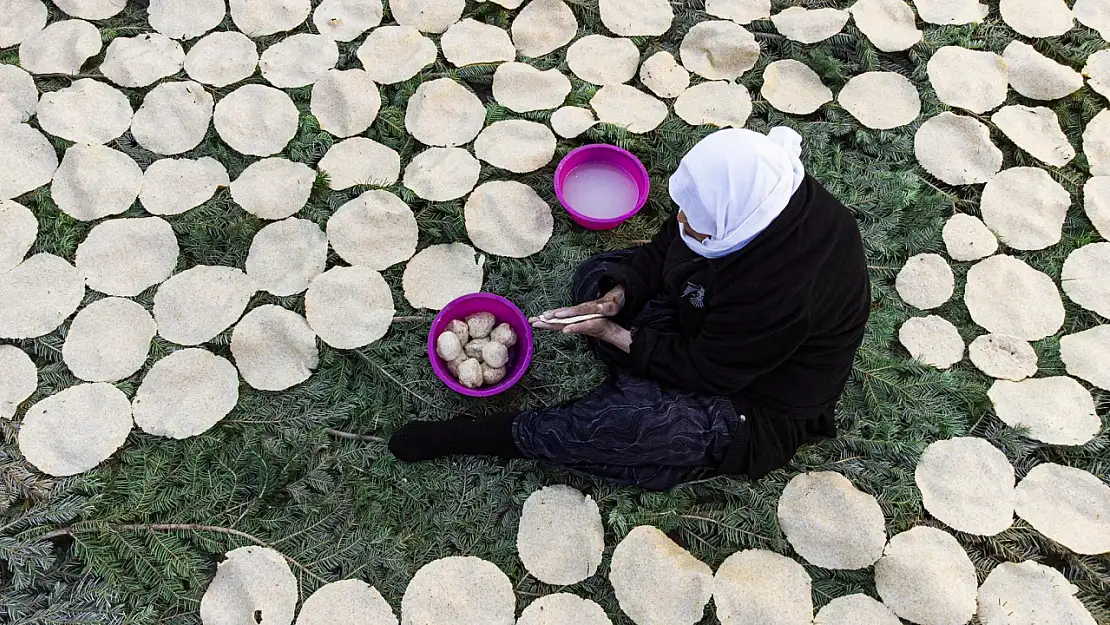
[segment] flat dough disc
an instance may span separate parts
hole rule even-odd
[[[814,625],[901,625],[901,621],[890,609],[882,603],[866,595],[860,594],[852,594],[834,599],[819,610],[814,620]]]
[[[400,156],[395,150],[377,142],[363,137],[353,137],[332,145],[318,164],[318,168],[329,176],[329,187],[334,190],[342,190],[358,185],[390,186],[396,183],[400,175]]]
[[[402,280],[405,298],[413,308],[424,308],[439,310],[458,297],[480,291],[484,277],[483,270],[485,256],[476,256],[475,250],[467,244],[454,243],[429,246],[418,253],[407,263]]]
[[[256,162],[246,168],[230,186],[231,198],[247,212],[262,219],[279,220],[292,216],[302,209],[308,201],[316,175],[315,171],[304,164],[277,157],[271,157]]]
[[[1097,555],[1110,551],[1110,487],[1097,477],[1083,470],[1046,462],[1033,468],[1018,485],[1016,491],[1016,511],[1019,516],[1047,537],[1080,554]]]
[[[197,207],[211,199],[219,187],[228,187],[230,183],[228,172],[220,162],[210,157],[202,157],[196,160],[167,158],[154,161],[144,172],[142,190],[138,198],[147,212],[154,215],[177,215]]]
[[[1110,176],[1097,176],[1089,179],[1084,186],[1084,207],[1086,215],[1100,235],[1105,239],[1110,239]]]
[[[1053,445],[1083,445],[1097,436],[1101,428],[1101,422],[1095,411],[1095,403],[1089,391],[1071,377],[1032,378],[1017,382],[998,380],[989,388],[988,395],[1000,420],[1012,427],[1026,428],[1029,438]]]
[[[381,0],[322,0],[313,13],[313,22],[319,33],[336,41],[345,42],[354,41],[368,30],[379,26],[383,18],[383,5]]]
[[[335,252],[348,264],[366,266],[376,271],[382,271],[396,264],[407,261],[415,254],[418,238],[418,226],[415,216],[407,204],[395,195],[385,190],[370,190],[343,205],[327,220],[327,238]]]
[[[713,595],[717,617],[725,625],[753,623],[772,625],[807,625],[813,621],[812,580],[802,566],[788,557],[763,549],[751,549],[734,553],[721,564],[714,578]]]
[[[579,107],[567,106],[557,110],[552,114],[550,122],[554,131],[563,138],[576,138],[598,123],[592,110]]]
[[[54,0],[54,4],[62,11],[73,17],[88,20],[104,20],[119,14],[127,4],[126,0]]]
[[[592,577],[602,562],[604,547],[604,529],[598,506],[592,498],[569,486],[556,485],[542,488],[532,493],[524,503],[517,535],[517,549],[521,560],[528,572],[544,583],[555,585],[571,585]]]
[[[315,591],[303,604],[295,625],[397,625],[397,620],[390,606],[377,589],[358,579],[349,579],[327,584]]]
[[[402,26],[410,26],[422,32],[437,34],[445,32],[450,26],[459,21],[465,8],[465,0],[393,0],[389,3],[391,13],[395,21]]]
[[[493,76],[492,90],[493,96],[497,103],[517,113],[554,109],[562,105],[571,90],[570,80],[557,69],[542,71],[524,63],[510,62],[499,66]]]
[[[973,320],[989,332],[1014,336],[1029,341],[1036,341],[1056,333],[1063,325],[1065,313],[1059,291],[1050,277],[1032,268],[1019,259],[1004,255],[995,255],[977,263],[968,272],[964,298],[965,304]]]
[[[457,67],[478,64],[488,64],[512,61],[516,58],[516,49],[508,33],[504,29],[468,18],[451,25],[439,40],[445,59]]]
[[[449,557],[430,562],[419,569],[410,581],[402,600],[402,622],[426,625],[514,625],[516,599],[512,584],[506,575],[492,563],[475,557]]]
[[[602,86],[622,84],[631,80],[635,76],[639,66],[640,54],[636,46],[630,39],[620,38],[613,38],[595,34],[584,37],[574,42],[567,51],[567,63],[571,71],[583,81]]]
[[[624,37],[645,36],[657,37],[662,35],[669,30],[674,19],[674,12],[668,0],[599,0],[600,17],[605,27],[614,34]]]
[[[843,475],[833,472],[816,472],[794,476],[786,486],[778,502],[778,518],[780,527],[791,545],[800,556],[813,565],[830,569],[854,570],[869,567],[879,559],[887,542],[883,513],[875,497],[859,490]],[[812,617],[812,606],[807,613]]]
[[[523,57],[540,57],[566,45],[574,38],[578,30],[577,18],[563,0],[530,0],[513,21],[511,28],[511,35],[515,46]]]
[[[991,122],[1019,147],[1046,164],[1056,167],[1066,166],[1077,154],[1062,129],[1056,113],[1046,107],[1028,107],[1020,105],[1010,105],[1002,108],[991,116]]]
[[[857,26],[874,46],[884,52],[894,52],[906,50],[922,40],[923,32],[916,27],[916,17],[911,7],[903,0],[859,0],[849,9]]]
[[[94,25],[78,19],[73,19],[54,22],[44,28],[26,36],[19,46],[19,65],[32,74],[58,74],[77,75],[87,60],[100,53],[102,46],[100,34]]]
[[[311,85],[321,78],[338,63],[339,53],[338,46],[335,41],[322,35],[302,33],[291,36],[269,47],[262,53],[258,64],[264,78],[272,85],[279,88],[296,88]]]
[[[152,152],[162,155],[175,155],[194,149],[204,140],[213,117],[214,97],[200,84],[191,81],[181,82],[164,82],[153,88],[145,97],[143,103],[136,112],[131,127],[132,134],[138,143]]]
[[[4,11],[0,13],[0,48],[6,48],[18,45],[26,38],[44,29],[47,23],[48,11],[46,5],[40,0],[4,0]]]
[[[231,17],[237,29],[252,38],[259,38],[294,29],[306,21],[311,10],[311,0],[229,0]]]
[[[136,162],[125,153],[100,145],[76,144],[67,150],[57,171],[51,190],[51,197],[60,210],[80,221],[92,221],[124,212],[130,208],[137,198],[142,186],[143,173]]]
[[[1035,100],[1053,100],[1065,97],[1083,87],[1083,78],[1081,74],[1070,68],[1042,55],[1029,45],[1018,41],[1012,41],[1004,51],[1002,55],[1008,66],[1010,85],[1020,94]]]
[[[1086,77],[1088,86],[1104,97],[1110,99],[1110,50],[1099,50],[1088,57],[1081,74]],[[1107,17],[1110,18],[1110,10]]]
[[[1105,0],[1076,0],[1072,8],[1074,16],[1081,24],[1097,31],[1104,40],[1110,41],[1110,9]]]
[[[328,253],[328,240],[323,230],[313,222],[303,219],[290,218],[270,224],[262,228],[253,238],[245,264],[247,274],[256,284],[259,289],[281,297],[298,294],[306,290],[313,278],[324,272]]]
[[[1083,151],[1088,161],[1091,175],[1100,176],[1110,175],[1110,113],[1105,109],[1097,114],[1087,125],[1083,133]]]
[[[0,125],[0,200],[14,198],[50,183],[59,165],[57,155],[49,141],[37,130],[26,124]]]
[[[614,549],[611,560],[609,577],[621,609],[635,623],[695,623],[702,620],[705,608],[713,593],[715,584],[712,569],[675,543],[656,527],[638,525]]]
[[[464,209],[465,222],[469,238],[476,247],[490,254],[515,258],[523,258],[542,251],[553,233],[554,220],[550,206],[530,187],[517,181],[495,181],[485,183],[476,188],[467,200]]]
[[[972,118],[943,112],[927,120],[919,127],[914,140],[915,154],[920,165],[929,173],[947,184],[954,185],[974,184],[987,182],[1001,170],[1003,157],[1002,152],[992,143],[987,126]]]
[[[994,254],[998,249],[998,242],[996,237],[979,218],[958,212],[947,220],[942,232],[942,236],[948,254],[954,261],[975,261]]]
[[[0,200],[0,273],[5,273],[22,262],[36,240],[38,231],[38,223],[34,214],[27,208],[21,204],[8,200]]]
[[[838,103],[865,127],[883,130],[908,125],[918,118],[921,112],[921,104],[920,97],[914,84],[904,76],[893,72],[867,72],[851,78],[838,95]]]
[[[42,95],[36,111],[40,127],[49,134],[77,143],[105,144],[118,138],[126,132],[132,123],[133,111],[127,96],[115,88],[92,79],[81,79],[74,82],[68,87]]]
[[[1107,273],[1110,272],[1110,243],[1100,242],[1086,245],[1072,252],[1065,261],[1061,275],[1061,283],[1066,294],[1076,304],[1105,318],[1110,318],[1110,281],[1106,280]]]
[[[185,72],[192,80],[220,88],[242,81],[254,74],[258,64],[259,56],[256,44],[243,34],[232,31],[220,31],[207,35],[195,43],[187,53],[184,63]]]
[[[238,404],[239,374],[230,361],[200,348],[189,348],[176,351],[155,363],[146,374],[136,392],[132,405],[135,423],[140,429],[149,434],[177,439],[183,439],[206,432],[226,416]]]
[[[790,40],[806,44],[818,43],[835,35],[842,31],[850,16],[850,12],[831,8],[811,9],[800,7],[790,7],[771,17],[776,30]]]
[[[148,33],[132,37],[118,37],[109,44],[103,61],[100,66],[101,73],[115,84],[125,87],[146,87],[161,79],[175,74],[182,70],[185,58],[185,53],[180,43],[158,33]]]
[[[1032,38],[1045,38],[1061,36],[1073,28],[1075,20],[1071,10],[1063,0],[999,0],[999,11],[1004,22],[1020,34]]]
[[[316,117],[321,129],[337,137],[350,137],[367,131],[376,119],[381,106],[381,97],[377,86],[366,71],[357,69],[349,70],[333,70],[329,71],[313,85],[310,107],[310,111]]]
[[[459,83],[449,78],[441,78],[421,84],[410,98],[406,106],[405,127],[413,137],[425,145],[439,147],[456,147],[469,142],[477,136],[484,126],[486,113],[485,107],[475,94]]]
[[[230,147],[243,154],[257,156],[269,156],[281,152],[297,133],[299,114],[296,106],[288,95],[281,91],[264,85],[251,84],[240,87],[216,103],[213,121],[218,134]]]
[[[1069,374],[1082,379],[1103,390],[1110,390],[1110,325],[1101,325],[1087,330],[1062,337],[1060,341],[1060,356]]]
[[[325,344],[337,349],[357,349],[371,344],[383,337],[389,330],[395,314],[395,307],[389,286],[381,275],[368,267],[342,267],[336,266],[316,277],[312,282],[305,297],[305,309],[308,323]]]
[[[413,157],[404,170],[403,185],[408,188],[420,198],[432,201],[449,201],[463,197],[472,190],[477,183],[481,167],[480,162],[463,148],[430,148]]]
[[[16,413],[18,407],[36,391],[38,383],[38,376],[37,369],[34,363],[24,351],[12,345],[0,345],[0,419],[10,420]]]
[[[960,544],[948,533],[931,527],[919,526],[892,537],[882,557],[875,565],[875,582],[878,593],[886,605],[902,618],[915,623],[967,623],[977,610],[977,580],[975,567]]]
[[[1062,237],[1062,229],[1071,201],[1070,194],[1044,170],[1031,167],[1014,167],[1001,172],[986,184],[982,194],[981,209],[984,222],[1008,247],[1019,250],[1040,250],[1059,243]]]
[[[672,54],[666,51],[658,51],[641,64],[639,75],[641,82],[656,95],[661,98],[675,98],[688,88],[690,83],[690,72],[680,65]]]
[[[547,126],[537,122],[522,120],[506,120],[493,123],[481,131],[474,143],[474,151],[477,158],[499,168],[516,173],[528,173],[539,169],[550,163],[554,156],[557,140],[553,133]]]
[[[319,363],[316,336],[304,318],[292,311],[273,305],[264,305],[249,311],[236,325],[231,336],[231,351],[243,380],[254,389],[269,391],[281,391],[301,383],[308,379]]]
[[[160,286],[154,297],[153,311],[158,327],[158,334],[168,341],[181,345],[194,346],[211,340],[223,332],[240,318],[250,299],[258,290],[252,280],[242,271],[233,267],[210,266],[196,266],[173,276]]]
[[[76,378],[91,382],[116,382],[129,377],[141,368],[147,359],[156,328],[153,318],[140,304],[126,299],[110,297],[92,303],[77,313],[70,325],[62,350],[63,360]]]
[[[899,340],[914,359],[924,364],[944,371],[963,360],[965,346],[957,328],[950,322],[943,318],[935,315],[924,317],[909,318],[899,329]]]
[[[222,23],[227,13],[226,0],[150,0],[148,11],[150,25],[155,31],[172,39],[185,40],[201,37]]]
[[[895,288],[898,294],[907,304],[921,310],[930,310],[945,304],[953,295],[955,283],[954,275],[946,260],[938,254],[928,253],[916,255],[910,258],[896,276]]]
[[[1000,334],[988,334],[976,338],[969,347],[969,356],[973,364],[981,371],[992,378],[1009,380],[1016,382],[1031,377],[1037,373],[1039,360],[1036,352],[1028,342],[1016,337]]]
[[[942,25],[955,25],[975,23],[981,22],[989,13],[988,5],[982,4],[977,0],[913,0],[919,15],[924,22]]]
[[[159,217],[111,219],[94,226],[77,249],[75,264],[89,288],[113,296],[132,297],[169,278],[177,264],[179,249],[176,237],[169,223]]]
[[[22,69],[14,65],[2,64],[0,68],[0,125],[17,124],[27,121],[35,114],[39,98],[38,90],[31,75]]]
[[[946,104],[980,114],[995,109],[1005,101],[1008,90],[1008,79],[1007,64],[999,54],[987,51],[976,51],[957,46],[943,46],[929,59],[927,69],[930,82],[940,100]]]
[[[669,112],[667,105],[653,96],[628,85],[605,85],[591,98],[590,104],[601,122],[621,127],[634,134],[643,134],[655,130],[666,118]]]
[[[108,458],[125,443],[132,426],[131,404],[123,392],[106,383],[91,383],[72,386],[31,406],[23,419],[18,436],[18,446],[25,459],[43,473],[58,477],[74,475],[90,470]]]
[[[387,25],[377,28],[370,33],[357,51],[358,58],[365,70],[377,84],[394,84],[408,80],[417,75],[420,71],[434,63],[438,55],[438,50],[434,42],[412,27]]]
[[[1034,623],[1044,625],[1096,625],[1096,621],[1076,595],[1079,589],[1067,580],[1059,571],[1031,560],[1019,563],[1003,562],[993,569],[979,589],[979,620],[984,625],[1009,625],[1013,623]]]
[[[298,598],[298,583],[280,553],[268,548],[249,546],[227,552],[226,559],[218,564],[215,576],[202,598],[200,605],[201,622],[208,625],[228,625],[254,622],[260,625],[287,625],[292,622]],[[260,623],[256,618],[261,613],[264,618]]]
[[[771,0],[705,0],[705,13],[715,17],[745,25],[753,21],[767,19],[771,17]]]
[[[557,593],[539,598],[523,610],[516,625],[563,625],[567,624],[578,625],[613,625],[601,606],[590,600],[566,593]]]
[[[833,97],[831,90],[822,83],[820,77],[811,69],[802,62],[787,59],[770,63],[764,70],[761,94],[771,106],[783,112],[803,115],[812,113],[826,103],[832,101]]]
[[[919,460],[915,470],[915,481],[922,495],[923,506],[931,515],[957,531],[984,536],[993,536],[1009,528],[1013,522],[1015,473],[1005,454],[982,438],[972,437],[959,437],[935,442],[927,447]]]
[[[712,20],[699,23],[690,28],[680,44],[680,56],[683,66],[691,72],[709,80],[732,81],[756,65],[760,54],[760,47],[753,34],[743,27],[733,22],[722,20]]]

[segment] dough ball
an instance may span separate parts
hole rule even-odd
[[[718,619],[725,625],[739,625],[747,623],[765,623],[769,625],[805,625],[812,622],[813,614],[811,579],[802,566],[790,558],[762,549],[751,549],[734,553],[723,562],[714,577],[713,596]]]
[[[0,345],[0,419],[10,420],[16,413],[19,406],[34,394],[38,384],[38,374],[36,366],[23,350],[11,345]]]
[[[389,3],[392,16],[398,24],[415,28],[419,31],[436,34],[443,33],[453,24],[459,21],[465,8],[465,0],[393,0]]]
[[[338,46],[335,41],[323,35],[300,33],[291,36],[267,48],[262,54],[258,64],[264,78],[272,85],[279,88],[295,88],[312,85],[336,66],[339,56]]]
[[[227,9],[225,0],[150,0],[148,10],[150,27],[168,38],[184,40],[200,37],[221,24],[226,16]]]
[[[1029,438],[1052,445],[1083,445],[1097,436],[1101,428],[1101,421],[1096,413],[1094,399],[1089,391],[1071,377],[1032,378],[1017,382],[998,380],[989,388],[988,395],[1000,420],[1012,427],[1024,428]]]
[[[1009,247],[1019,250],[1042,250],[1061,241],[1063,224],[1071,201],[1070,194],[1044,170],[1031,167],[1015,167],[1001,172],[986,184],[982,194],[981,209],[984,223]]]
[[[367,131],[376,119],[381,106],[381,98],[377,86],[371,79],[369,74],[362,70],[332,70],[327,71],[313,86],[310,109],[324,131],[338,137],[348,137]]]
[[[358,579],[348,579],[323,585],[303,603],[297,619],[297,625],[397,625],[397,620],[390,606],[377,589]]]
[[[463,148],[438,148],[432,147],[414,156],[404,170],[403,185],[420,198],[432,201],[448,201],[460,198],[471,192],[477,183],[481,167],[479,161]]]
[[[38,90],[31,75],[19,67],[4,64],[0,66],[0,124],[6,125],[26,122],[35,114],[39,99]]]
[[[12,199],[50,183],[59,165],[58,159],[53,147],[39,131],[26,124],[0,125],[0,199]]]
[[[4,11],[0,16],[0,48],[6,48],[18,45],[26,38],[44,29],[47,22],[48,10],[42,0],[5,0]]]
[[[1103,390],[1110,390],[1110,325],[1101,325],[1084,331],[1062,337],[1060,341],[1060,356],[1069,374],[1082,379]]]
[[[593,601],[563,592],[539,598],[523,610],[516,625],[561,625],[565,624],[582,625],[613,625],[602,607]]]
[[[498,369],[503,368],[507,365],[509,358],[508,351],[505,345],[491,340],[482,349],[482,360],[483,364],[491,368]]]
[[[988,5],[982,4],[977,0],[914,0],[915,5],[922,20],[929,23],[944,25],[955,25],[981,22],[989,13]]]
[[[49,134],[77,143],[105,144],[118,138],[131,127],[133,111],[126,95],[107,84],[91,79],[80,79],[63,89],[43,94],[38,104],[37,113],[40,127]]]
[[[1022,563],[1003,562],[993,569],[984,581],[979,591],[979,620],[984,625],[1008,625],[1012,623],[1036,623],[1046,625],[1095,625],[1096,621],[1076,595],[1079,589],[1056,570],[1028,559]]]
[[[999,11],[1004,22],[1019,33],[1027,37],[1036,38],[1058,37],[1072,29],[1075,20],[1071,10],[1063,0],[999,0]]]
[[[139,199],[146,211],[154,215],[178,215],[203,204],[212,198],[219,187],[228,187],[230,183],[228,172],[220,162],[210,157],[202,157],[196,160],[167,158],[157,160],[149,165],[143,175],[143,184]]]
[[[516,50],[507,32],[499,27],[468,18],[451,25],[439,40],[446,60],[457,67],[463,67],[468,65],[500,63],[515,60]]]
[[[262,228],[253,238],[245,264],[246,272],[259,289],[278,296],[288,296],[300,293],[307,289],[312,279],[322,273],[326,265],[328,250],[327,236],[314,222],[302,219],[291,218],[270,224]]]
[[[262,219],[275,220],[285,219],[299,212],[308,201],[316,175],[315,171],[306,165],[278,157],[264,158],[248,166],[230,186],[230,192],[233,200],[247,212]]]
[[[471,389],[476,389],[481,387],[484,383],[484,376],[482,364],[478,359],[472,358],[468,358],[459,363],[457,376],[460,383],[465,387]]]
[[[499,168],[516,173],[530,173],[550,163],[554,156],[557,140],[551,130],[541,123],[523,120],[504,120],[492,124],[481,131],[474,143],[474,152],[479,159]]]
[[[1072,252],[1065,261],[1061,275],[1061,283],[1065,292],[1074,303],[1105,318],[1110,318],[1110,283],[1106,280],[1110,267],[1110,243],[1100,242],[1086,245]]]
[[[149,434],[177,439],[195,436],[207,431],[233,410],[237,403],[239,385],[238,372],[230,361],[202,349],[190,348],[176,351],[155,363],[144,377],[132,402],[135,423],[140,429]]]
[[[256,44],[243,34],[232,31],[220,31],[206,35],[192,46],[186,55],[184,66],[187,75],[195,81],[221,88],[242,81],[254,74],[258,64],[259,56]]]
[[[161,79],[175,74],[182,70],[185,58],[185,52],[179,43],[163,35],[154,32],[132,37],[118,37],[109,44],[104,60],[100,66],[101,73],[115,84],[125,87],[146,87]]]
[[[771,15],[771,0],[705,0],[705,12],[711,16],[745,25],[753,21],[769,19]]]
[[[874,129],[890,129],[910,124],[920,115],[921,109],[920,97],[915,86],[908,78],[893,72],[867,72],[851,78],[838,95],[838,102],[844,109],[866,127]]]
[[[464,351],[466,357],[475,359],[481,362],[484,348],[491,341],[487,338],[472,338],[469,342],[465,344]]]
[[[656,527],[640,526],[633,529],[615,548],[612,555],[609,577],[621,609],[635,623],[695,623],[702,619],[706,605],[714,591],[715,584],[712,569],[675,543]]]
[[[919,460],[915,472],[915,481],[921,493],[924,507],[931,515],[958,531],[985,536],[993,536],[1009,528],[1013,521],[1015,472],[1005,454],[983,439],[975,437],[960,437],[934,442],[928,446]]]
[[[454,147],[470,142],[479,134],[485,122],[486,110],[476,95],[461,84],[449,78],[441,78],[420,84],[406,106],[405,127],[417,140],[429,146]]]
[[[562,105],[571,90],[571,82],[557,69],[542,71],[524,63],[510,62],[499,65],[493,76],[492,90],[493,96],[497,103],[517,113],[554,109]]]
[[[972,362],[979,370],[992,378],[1009,380],[1016,382],[1035,375],[1038,369],[1038,357],[1032,346],[1028,342],[1016,337],[999,334],[988,334],[976,338],[969,347],[969,355]]]
[[[991,122],[1019,147],[1046,164],[1056,167],[1063,167],[1075,157],[1076,153],[1060,126],[1056,113],[1046,107],[1025,107],[1018,104],[1004,107],[991,116]]]
[[[460,342],[460,345],[465,345],[470,341],[469,332],[469,327],[465,320],[451,320],[447,326],[447,331],[448,331],[456,335]]]
[[[515,258],[522,258],[541,252],[551,236],[555,225],[550,206],[531,187],[515,181],[493,181],[477,187],[467,200],[464,209],[465,222],[468,235],[475,246],[487,253]]]
[[[1110,115],[1104,109],[1089,122],[1083,133],[1083,150],[1089,163],[1091,175],[1099,176],[1110,175]]]
[[[260,625],[286,625],[292,622],[298,598],[298,583],[281,554],[269,548],[250,546],[228,551],[225,559],[218,564],[215,576],[202,598],[200,605],[201,623],[208,624],[256,623]],[[263,618],[258,620],[260,613]]]
[[[983,113],[998,107],[1004,102],[1008,89],[1007,63],[997,53],[986,51],[974,51],[958,46],[943,46],[929,60],[927,69],[930,82],[940,100],[951,106],[968,110],[974,113]]]
[[[253,38],[260,38],[295,29],[307,20],[311,9],[311,0],[229,0],[230,13],[235,26],[243,33]]]
[[[322,0],[313,13],[313,23],[320,34],[336,41],[347,42],[354,41],[367,31],[380,25],[383,18],[383,6],[381,0]]]
[[[61,325],[63,321],[76,311],[84,296],[85,290],[84,279],[76,269],[63,259],[49,254],[41,253],[28,258],[14,268],[0,275],[0,301],[5,303],[0,309],[0,338],[22,339],[39,337],[51,333]]]
[[[140,369],[146,361],[156,329],[154,320],[142,306],[130,300],[118,298],[105,298],[88,305],[75,316],[68,331],[62,350],[63,360],[76,378],[91,382],[115,382],[129,377]]]
[[[153,311],[158,328],[158,334],[168,341],[187,346],[198,345],[211,340],[223,332],[240,318],[250,299],[258,290],[252,280],[242,271],[231,267],[209,266],[196,266],[173,276],[160,286],[154,297]]]
[[[511,27],[511,35],[515,46],[523,57],[540,57],[566,45],[574,38],[578,30],[577,18],[563,0],[530,0],[513,21]]]
[[[974,565],[956,539],[944,531],[924,526],[919,526],[892,537],[881,559],[875,564],[875,582],[877,591],[884,603],[901,618],[917,623],[967,623],[977,610],[977,579]]]
[[[644,134],[656,129],[666,118],[669,112],[666,104],[652,96],[628,85],[608,85],[601,88],[590,100],[590,104],[601,122],[621,127],[632,134]]]
[[[846,477],[834,472],[816,472],[796,476],[786,485],[778,504],[779,524],[791,545],[808,563],[825,568],[852,570],[866,568],[879,559],[886,541],[886,533],[882,510],[873,496],[858,490]]]
[[[593,34],[584,37],[574,42],[567,51],[567,63],[572,72],[583,81],[599,85],[615,85],[628,82],[634,77],[639,66],[640,53],[636,46],[630,39],[609,37]]]
[[[358,58],[365,70],[377,84],[393,84],[406,81],[417,75],[423,69],[434,63],[438,55],[438,51],[434,42],[412,27],[387,25],[377,28],[370,33],[357,51]]]
[[[483,384],[485,386],[493,386],[503,381],[506,376],[506,367],[492,367],[488,364],[484,363],[482,364]]]
[[[554,131],[560,136],[566,138],[576,138],[598,123],[592,111],[586,108],[566,106],[559,109],[552,114],[550,122]]]
[[[375,271],[366,267],[340,267],[336,266],[314,278],[305,297],[306,316],[309,324],[325,343],[336,349],[356,349],[369,345],[383,337],[391,326],[395,312],[395,308],[391,291],[383,277]]]
[[[1036,341],[1056,333],[1063,325],[1065,313],[1057,287],[1050,277],[1030,267],[1021,260],[1005,255],[996,255],[979,262],[968,271],[964,302],[973,320],[991,333],[1010,335],[1028,341]]]
[[[458,380],[459,374],[459,368],[464,361],[468,360],[465,354],[455,360],[451,361],[446,361],[446,365],[450,373]]]
[[[852,594],[834,599],[824,606],[817,614],[813,622],[817,625],[901,625],[901,621],[890,609],[882,603],[866,595],[860,594]]]
[[[424,308],[439,310],[458,297],[480,291],[483,280],[484,255],[476,258],[475,250],[468,245],[457,243],[430,246],[418,253],[407,263],[402,280],[405,297],[413,308]]]
[[[4,273],[10,270],[22,262],[36,240],[38,231],[38,223],[36,218],[30,210],[21,204],[8,200],[0,200],[0,273]]]
[[[979,218],[958,212],[947,220],[943,229],[942,235],[948,255],[955,261],[975,261],[994,254],[998,249],[998,242],[995,236]]]
[[[436,345],[436,352],[438,356],[444,360],[449,362],[457,360],[463,353],[463,345],[460,341],[457,335],[449,331],[445,331],[437,338]]]
[[[777,30],[788,39],[805,44],[817,43],[838,34],[842,31],[850,16],[850,12],[830,8],[810,9],[799,7],[790,7],[771,17],[772,22]]]
[[[1061,544],[1073,552],[1086,555],[1104,554],[1110,550],[1110,487],[1096,476],[1083,470],[1046,462],[1033,468],[1018,485],[1016,491],[1016,514],[1050,539]]]
[[[199,83],[188,82],[167,82],[159,84],[146,95],[142,104],[135,114],[131,127],[132,135],[140,145],[157,154],[164,155],[178,154],[194,149],[204,140],[213,117],[214,104],[213,97]]]
[[[605,27],[616,35],[625,37],[646,36],[654,37],[662,35],[670,29],[674,18],[674,12],[668,0],[599,0],[600,17]]]
[[[691,72],[709,80],[732,81],[756,65],[760,54],[760,47],[753,34],[741,26],[730,21],[712,20],[699,23],[690,28],[680,44],[680,56],[683,66]]]
[[[60,477],[73,475],[89,471],[108,458],[125,443],[132,426],[131,404],[123,392],[106,383],[91,383],[72,386],[31,406],[24,417],[18,435],[18,446],[25,459],[38,470],[48,475]]]
[[[1099,234],[1105,239],[1110,239],[1110,177],[1104,176],[1097,176],[1087,180],[1084,186],[1084,207],[1086,215]]]
[[[518,338],[512,327],[506,323],[501,323],[493,329],[490,334],[490,340],[501,344],[508,348],[514,346],[518,342]]]
[[[569,486],[556,485],[545,487],[532,493],[524,503],[517,533],[517,549],[522,562],[528,572],[544,583],[555,585],[575,584],[593,576],[602,562],[604,547],[604,528],[598,506],[592,498]]]
[[[860,0],[851,6],[850,11],[856,25],[874,46],[884,52],[895,52],[907,50],[922,40],[923,32],[916,27],[916,17],[911,7],[903,0]]]
[[[1012,41],[1004,51],[1003,57],[1008,66],[1010,85],[1020,94],[1034,100],[1053,100],[1065,97],[1083,87],[1082,75],[1070,68],[1042,55],[1029,45],[1018,41]]]
[[[913,256],[906,263],[897,275],[895,285],[897,293],[907,304],[921,310],[929,310],[941,306],[951,298],[954,291],[955,279],[951,269],[942,256],[935,254],[927,253]]]
[[[340,190],[359,185],[390,186],[396,183],[400,176],[400,156],[396,151],[375,141],[362,137],[353,137],[332,145],[318,164],[318,168],[329,176],[329,187],[334,190]]]
[[[484,312],[469,316],[466,320],[469,332],[469,336],[473,339],[484,339],[488,337],[496,325],[496,319],[492,313]]]
[[[920,165],[929,173],[947,184],[956,185],[975,184],[990,181],[1002,168],[1002,152],[991,141],[988,127],[975,119],[944,112],[927,120],[919,127],[914,140],[915,154]]]
[[[899,340],[914,359],[926,365],[944,370],[960,362],[963,358],[965,347],[957,328],[950,322],[936,315],[932,315],[925,317],[915,317],[906,321],[899,329]]]
[[[297,133],[299,113],[291,98],[282,91],[264,85],[250,84],[240,87],[223,98],[216,104],[213,120],[215,128],[221,139],[233,149],[245,155],[268,156],[281,152]]]
[[[66,150],[62,161],[56,172],[51,190],[51,197],[60,210],[79,221],[92,221],[127,211],[137,198],[142,186],[143,173],[136,162],[127,154],[101,145],[76,144]]]
[[[761,94],[774,108],[784,112],[804,115],[812,113],[826,103],[832,101],[833,97],[831,90],[822,83],[820,77],[811,69],[803,63],[792,60],[781,60],[770,63],[764,70]]]
[[[643,63],[640,69],[640,81],[660,98],[675,98],[688,88],[690,83],[690,73],[680,65],[672,54],[666,51],[659,51],[654,54]]]
[[[350,264],[366,266],[376,271],[382,271],[394,265],[408,260],[415,254],[418,238],[418,226],[414,215],[408,205],[391,193],[383,190],[371,190],[346,203],[329,218],[327,225],[327,235],[332,247],[341,258]]]
[[[241,375],[247,384],[258,390],[281,391],[301,383],[308,379],[319,363],[316,336],[305,319],[296,313],[274,305],[264,305],[249,311],[236,325],[231,336],[231,351]]]
[[[514,625],[516,599],[512,584],[506,575],[493,564],[479,558],[455,556],[432,561],[420,568],[412,578],[402,598],[402,622],[432,625]]]
[[[88,60],[100,53],[102,46],[100,33],[94,25],[78,19],[56,21],[40,30],[27,34],[19,45],[19,66],[33,74],[57,74],[74,75],[79,74],[82,67]]]

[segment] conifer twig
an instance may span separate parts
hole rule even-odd
[[[328,428],[327,431],[330,435],[343,439],[356,441],[373,442],[385,442],[384,438],[376,436],[359,434],[337,430],[332,428]]]

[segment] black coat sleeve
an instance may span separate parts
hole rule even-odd
[[[669,218],[649,243],[638,248],[620,264],[607,271],[603,278],[602,288],[603,292],[607,289],[606,285],[620,285],[624,287],[626,300],[620,318],[628,319],[636,314],[662,290],[663,269],[668,252],[672,244],[678,236],[678,224],[676,219]]]

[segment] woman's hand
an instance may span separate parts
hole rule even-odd
[[[599,318],[562,327],[561,331],[566,334],[575,334],[592,337],[611,344],[626,353],[630,351],[632,341],[631,332],[606,318]]]
[[[539,317],[534,317],[529,320],[534,327],[551,330],[563,330],[566,326],[559,324],[544,324],[542,319],[567,319],[583,315],[599,314],[609,317],[617,315],[623,307],[625,302],[625,288],[618,285],[600,298],[596,300],[575,306],[567,307],[545,312]]]

